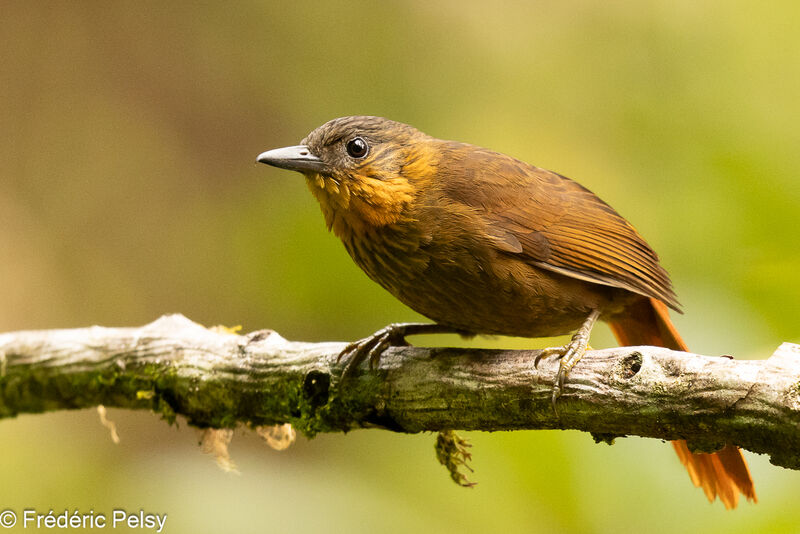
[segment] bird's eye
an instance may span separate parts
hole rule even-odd
[[[348,142],[346,146],[347,152],[351,157],[356,158],[362,158],[368,153],[369,147],[365,140],[359,137],[356,137]]]

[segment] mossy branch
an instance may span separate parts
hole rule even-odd
[[[712,451],[728,442],[758,453],[768,453],[775,464],[800,470],[800,346],[785,343],[767,360],[737,360],[684,353],[653,347],[632,347],[590,351],[571,372],[559,404],[559,419],[551,407],[552,385],[558,363],[544,359],[537,368],[532,364],[538,351],[514,351],[463,349],[389,348],[383,355],[379,369],[366,371],[342,385],[338,378],[344,366],[335,361],[344,344],[291,342],[268,330],[238,336],[220,329],[207,329],[177,314],[138,328],[98,328],[0,333],[0,418],[19,414],[98,406],[153,410],[170,420],[181,414],[195,427],[231,428],[240,424],[260,426],[289,423],[306,435],[368,427],[404,432],[459,430],[576,429],[592,433],[599,441],[630,434],[667,440],[685,439],[697,450]]]

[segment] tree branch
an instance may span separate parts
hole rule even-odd
[[[628,434],[667,440],[686,439],[696,450],[714,451],[727,442],[769,456],[774,464],[800,470],[800,345],[784,344],[768,359],[743,361],[678,352],[656,347],[631,347],[590,351],[571,372],[559,404],[560,419],[556,417],[550,402],[557,361],[545,358],[536,369],[532,363],[539,351],[527,351],[394,347],[384,353],[378,370],[366,371],[342,384],[338,378],[344,366],[335,362],[344,344],[289,342],[270,330],[239,335],[200,326],[179,315],[170,315],[140,328],[87,328],[67,330],[28,331],[0,334],[0,417],[101,405],[155,411],[170,421],[180,414],[197,427],[231,428],[239,424],[257,426],[289,423],[306,435],[374,426],[400,432],[459,430],[575,429],[590,432],[600,441]]]

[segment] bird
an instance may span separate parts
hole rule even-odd
[[[410,125],[376,116],[348,116],[331,120],[313,130],[297,145],[264,151],[256,161],[303,174],[310,191],[319,203],[327,226],[343,243],[351,258],[368,276],[408,306],[434,323],[396,323],[344,348],[341,355],[348,360],[343,375],[352,375],[366,358],[373,366],[387,346],[405,344],[406,335],[429,333],[456,333],[464,335],[502,335],[535,338],[573,334],[569,344],[541,353],[561,358],[553,392],[554,409],[569,372],[587,349],[590,333],[597,320],[606,321],[622,346],[651,345],[689,351],[669,317],[669,309],[681,311],[670,279],[654,251],[628,221],[591,191],[567,177],[495,151],[470,144],[433,138]],[[741,493],[750,501],[757,502],[753,481],[741,450],[731,444],[714,453],[692,453],[684,440],[671,442],[695,486],[701,487],[710,502],[718,496],[728,510],[736,507]]]

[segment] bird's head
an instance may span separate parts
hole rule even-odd
[[[414,199],[422,181],[431,180],[439,158],[434,139],[408,125],[383,118],[368,116],[352,116],[331,120],[310,133],[300,145],[270,150],[259,155],[256,161],[280,168],[297,171],[305,175],[308,186],[320,203],[328,225],[339,235],[346,231],[355,231],[392,224],[407,216],[407,208]]]

